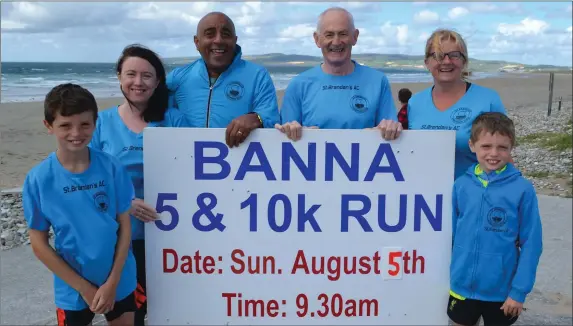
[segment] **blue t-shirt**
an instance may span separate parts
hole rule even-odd
[[[55,250],[62,259],[81,276],[98,287],[105,283],[113,266],[119,230],[118,215],[129,210],[134,193],[133,187],[129,176],[119,161],[110,155],[94,149],[90,149],[90,165],[83,173],[72,173],[63,167],[54,152],[27,173],[23,188],[23,205],[24,215],[30,229],[48,231],[51,225],[55,236]],[[55,303],[57,307],[66,310],[81,310],[88,307],[81,294],[54,274],[54,285]],[[116,301],[122,300],[136,289],[136,268],[134,256],[130,248],[116,291]]]
[[[281,109],[281,123],[297,121],[304,126],[317,126],[322,129],[360,129],[376,127],[383,119],[397,121],[396,115],[397,113],[391,93],[391,87],[385,74],[369,67],[358,64],[354,61],[355,67],[351,74],[343,76],[331,75],[323,72],[320,65],[301,73],[290,82],[285,92]]]
[[[432,87],[426,89],[413,95],[409,101],[407,110],[408,114],[409,130],[456,130],[455,165],[455,180],[473,164],[478,162],[475,154],[471,152],[468,143],[470,136],[472,122],[478,115],[484,112],[500,112],[506,114],[505,110],[500,97],[494,90],[473,83],[459,101],[444,111],[440,111],[435,107],[432,96]]]
[[[135,198],[144,199],[143,142],[143,132],[137,133],[130,130],[125,124],[121,118],[118,111],[118,106],[99,112],[95,130],[89,146],[96,148],[110,154],[119,159],[126,169],[130,176],[135,190]],[[152,122],[148,123],[147,127],[189,127],[188,122],[182,113],[176,109],[170,108],[166,112],[164,121],[158,122]],[[132,232],[132,240],[144,239],[144,222],[132,216],[131,220]]]

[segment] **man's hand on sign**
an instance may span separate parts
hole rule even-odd
[[[106,282],[98,289],[96,293],[90,306],[90,310],[97,314],[105,314],[113,310],[114,304],[115,302],[116,286],[114,283]]]
[[[382,120],[378,126],[376,128],[380,130],[382,137],[386,140],[393,140],[399,137],[400,134],[403,129],[403,128],[400,122],[395,121],[391,120]]]
[[[249,113],[238,117],[232,120],[230,124],[227,126],[226,133],[226,143],[230,148],[237,146],[246,140],[251,131],[260,127],[262,127],[262,122],[260,118],[257,114],[253,113]]]
[[[519,316],[521,313],[523,309],[523,303],[520,303],[508,297],[500,309],[503,310],[505,315],[507,316],[511,315],[512,316]]]
[[[136,197],[132,202],[130,214],[140,220],[144,222],[150,222],[155,220],[159,217],[155,209],[147,204],[142,200]]]
[[[275,124],[275,129],[276,129],[287,135],[288,138],[294,141],[300,140],[302,136],[302,130],[303,128],[298,121],[292,121],[281,125],[279,124]],[[304,127],[304,129],[320,129],[316,126],[312,126],[310,127]]]

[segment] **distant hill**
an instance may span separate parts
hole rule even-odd
[[[424,57],[420,55],[384,54],[367,53],[365,54],[356,54],[351,57],[361,63],[375,68],[414,69],[425,70],[424,63]],[[556,66],[550,65],[529,65],[513,62],[494,60],[480,60],[470,58],[470,71],[475,72],[493,72],[497,71],[516,72],[538,72],[542,71],[571,72],[571,67]],[[309,67],[314,66],[322,62],[322,57],[317,56],[274,53],[269,54],[244,56],[245,59],[262,65],[268,67],[281,67],[290,66]],[[179,65],[191,62],[199,57],[179,57],[165,58],[164,63],[172,65]]]

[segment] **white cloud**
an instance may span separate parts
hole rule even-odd
[[[544,21],[528,18],[524,18],[520,23],[516,24],[511,24],[503,23],[499,24],[498,28],[498,32],[504,35],[509,36],[537,35],[544,32],[549,28],[549,24]]]
[[[201,17],[200,15],[194,16],[189,14],[184,10],[180,10],[183,8],[168,8],[161,6],[156,3],[149,3],[140,7],[136,10],[128,13],[129,18],[145,20],[156,20],[160,21],[167,20],[174,21],[180,20],[188,24],[192,25],[196,25],[199,21]],[[204,8],[204,10],[208,8],[204,6],[200,5],[198,7]],[[194,10],[189,12],[200,13],[196,10]],[[192,7],[196,7],[194,4]]]
[[[9,20],[4,20],[4,19],[0,22],[1,24],[1,29],[4,30],[16,31],[25,29],[27,25],[20,22]]]
[[[511,57],[513,61],[522,62],[553,64],[559,62],[563,62],[563,64],[570,60],[572,53],[572,41],[571,27],[565,28],[558,30],[551,29],[547,22],[530,18],[526,18],[515,24],[511,24],[503,23],[499,24],[497,31],[490,39],[487,48],[492,53],[506,59]]]
[[[439,21],[439,17],[438,13],[428,10],[424,10],[420,12],[419,12],[414,15],[414,21],[421,24],[431,24],[438,23]]]
[[[482,2],[474,2],[469,4],[469,9],[474,13],[490,13],[498,10],[498,6],[492,3]]]
[[[396,27],[397,29],[397,38],[398,44],[403,46],[408,44],[409,39],[408,30],[408,26],[406,25],[400,25]]]
[[[423,32],[418,36],[417,40],[421,42],[426,42],[430,36],[431,34],[427,32]]]
[[[360,36],[353,53],[390,53],[419,55],[423,53],[425,42],[433,30],[440,27],[454,28],[466,38],[471,56],[488,59],[517,61],[526,59],[551,64],[571,64],[571,4],[543,4],[536,7],[537,13],[526,14],[531,6],[514,3],[460,3],[456,4],[423,2],[415,3],[330,2],[326,3],[306,2],[289,3],[263,2],[105,2],[1,2],[2,59],[9,61],[21,60],[50,61],[115,61],[119,52],[125,45],[137,42],[147,45],[163,56],[198,56],[193,42],[197,21],[210,11],[223,11],[234,21],[241,46],[245,55],[275,52],[299,54],[321,55],[312,38],[319,13],[332,5],[343,6],[353,14]]]
[[[467,8],[463,7],[454,7],[456,8],[452,8],[448,13],[449,18],[452,19],[457,19],[465,16],[468,15],[469,11]]]
[[[315,27],[309,24],[298,24],[296,25],[290,26],[280,31],[279,34],[280,37],[285,39],[300,38],[308,38],[312,37],[314,30],[315,32]]]

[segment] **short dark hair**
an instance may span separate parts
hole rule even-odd
[[[472,124],[470,139],[473,143],[477,142],[480,134],[484,131],[493,134],[498,133],[511,139],[512,148],[515,144],[515,129],[513,121],[509,117],[502,113],[498,112],[485,112],[476,117]]]
[[[87,112],[93,112],[94,122],[97,120],[98,108],[96,100],[91,92],[79,85],[71,83],[65,83],[56,86],[47,93],[44,103],[44,119],[51,125],[55,119],[56,115],[59,114],[62,116],[70,116]]]
[[[412,92],[407,88],[403,88],[399,90],[398,95],[399,101],[402,103],[408,103],[408,102],[412,95]]]
[[[116,73],[121,74],[123,62],[130,57],[139,57],[149,62],[154,68],[159,82],[157,87],[152,95],[149,99],[147,107],[143,113],[143,119],[147,122],[158,122],[163,120],[169,104],[169,91],[166,82],[166,72],[163,63],[157,54],[153,51],[139,44],[133,44],[124,48],[122,53],[116,64]],[[132,104],[124,93],[124,96],[129,103]]]

